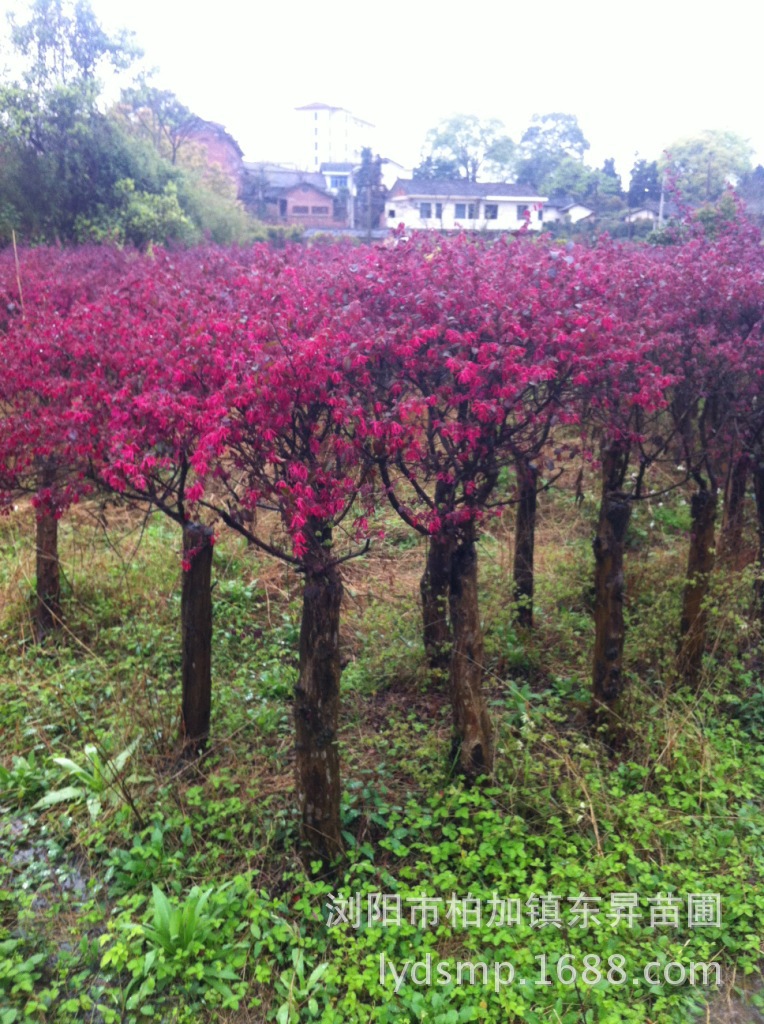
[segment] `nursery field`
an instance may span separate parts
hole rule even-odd
[[[104,247],[0,251],[0,974],[0,1022],[210,1022],[662,1024],[760,1020],[764,914],[764,246],[732,201],[711,217],[686,221],[654,246],[542,239],[394,234],[383,244],[135,251]]]
[[[761,636],[750,620],[751,574],[716,580],[710,605],[709,652],[697,689],[672,685],[673,641],[664,624],[679,617],[689,505],[681,493],[639,509],[630,527],[627,661],[632,667],[625,714],[638,723],[628,754],[613,756],[586,727],[592,634],[591,543],[597,503],[560,488],[540,500],[536,623],[533,636],[514,627],[507,591],[513,514],[497,519],[479,543],[484,604],[486,695],[496,732],[496,767],[488,785],[468,788],[448,771],[452,713],[442,683],[429,679],[422,640],[418,585],[426,549],[389,517],[386,544],[344,567],[342,710],[339,741],[344,782],[341,814],[347,861],[334,877],[311,877],[297,855],[300,818],[293,806],[292,692],[296,678],[301,583],[296,574],[227,535],[215,547],[212,741],[203,762],[178,762],[180,555],[165,517],[101,505],[80,506],[62,527],[61,558],[66,627],[55,643],[33,644],[34,528],[28,507],[0,522],[0,673],[2,680],[0,1019],[52,1021],[480,1021],[753,1021],[764,930],[764,685],[761,680]],[[695,892],[720,895],[720,926],[687,927],[687,897]],[[379,893],[402,899],[402,924],[368,924],[367,896]],[[651,900],[670,896],[681,900],[678,925],[650,925]],[[533,898],[559,896],[560,927],[532,925]],[[640,918],[615,924],[608,916],[616,893],[636,893]],[[361,925],[329,924],[329,908],[362,895]],[[599,921],[582,928],[571,913],[580,894],[600,899]],[[422,895],[443,899],[438,925],[409,915]],[[425,984],[425,966],[397,987],[389,967],[425,961],[432,956],[432,984]],[[482,920],[455,914],[446,917],[451,896],[481,900]],[[186,911],[184,928],[175,933],[160,913],[165,901]],[[495,987],[493,962],[513,963],[520,981]],[[488,979],[466,973],[456,985],[456,962],[487,963]],[[491,900],[521,899],[503,922]],[[450,964],[452,983],[438,983],[438,963]]]

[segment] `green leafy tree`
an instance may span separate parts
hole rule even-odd
[[[590,206],[598,216],[619,213],[624,209],[625,204],[620,176],[615,169],[614,158],[606,159],[601,168],[590,171],[587,189],[583,197],[583,201]]]
[[[621,177],[616,170],[614,158],[609,158],[604,161],[601,170],[597,172],[600,184],[599,189],[601,193],[614,196],[621,196],[623,192]]]
[[[459,180],[461,176],[458,162],[453,158],[435,157],[429,155],[421,161],[419,165],[412,171],[414,180],[426,181],[441,180]]]
[[[89,84],[98,92],[97,77],[105,65],[115,70],[123,70],[129,67],[140,53],[134,43],[132,33],[124,31],[110,37],[98,23],[89,3],[85,0],[32,0],[27,21],[19,22],[16,12],[9,13],[10,40],[17,56],[24,60],[22,79],[26,88],[38,98],[44,109],[50,91],[65,86],[82,86]]]
[[[101,211],[99,216],[93,219],[81,217],[75,226],[75,237],[79,240],[107,240],[121,244],[127,243],[143,248],[158,242],[166,243],[171,242],[188,243],[198,240],[199,234],[191,220],[184,212],[178,200],[178,191],[175,183],[168,183],[160,195],[137,189],[134,181],[128,178],[117,182],[114,191],[114,204]]]
[[[661,181],[657,161],[636,160],[631,171],[629,188],[627,195],[628,204],[631,209],[639,208],[649,201],[659,201],[661,191]]]
[[[746,206],[747,212],[761,224],[764,219],[764,167],[760,164],[741,180],[738,191]]]
[[[679,139],[667,148],[665,156],[659,165],[659,170],[667,170],[675,180],[683,198],[692,203],[704,203],[716,201],[730,185],[735,185],[751,171],[753,150],[749,142],[734,132],[721,130],[707,130],[694,137]]]
[[[515,144],[506,133],[502,122],[496,119],[482,120],[476,116],[461,114],[445,119],[427,133],[422,162],[426,164],[429,157],[434,164],[442,160],[458,169],[458,175],[474,183],[480,174],[506,179],[514,170]]]
[[[568,196],[583,201],[591,191],[593,179],[596,174],[579,161],[569,157],[564,157],[542,183],[543,191],[553,197]]]
[[[145,77],[141,77],[136,85],[123,91],[121,100],[112,113],[114,117],[130,134],[147,141],[174,166],[178,161],[179,152],[192,137],[201,120],[169,90],[162,90],[152,85]]]
[[[362,150],[360,167],[356,173],[355,178],[357,193],[356,201],[357,205],[357,211],[356,221],[358,226],[370,231],[377,226],[384,207],[386,193],[382,180],[381,157],[373,157],[372,150],[367,147]]]
[[[234,185],[216,168],[211,167],[202,149],[187,138],[199,120],[170,93],[153,88],[144,79],[126,93],[121,104],[107,117],[97,107],[103,74],[128,68],[138,53],[127,32],[110,37],[102,30],[86,0],[33,0],[24,19],[15,14],[9,21],[16,73],[0,76],[0,245],[14,232],[30,241],[107,238],[143,246],[155,242],[192,242],[205,237],[217,242],[246,241],[264,234],[238,203]]]
[[[6,71],[0,82],[0,122],[4,159],[0,177],[0,204],[6,224],[34,238],[71,238],[76,220],[108,200],[115,182],[124,176],[131,160],[122,137],[96,108],[100,87],[98,76],[109,68],[115,71],[128,67],[138,53],[126,33],[111,37],[100,28],[86,0],[33,0],[23,21],[15,13],[9,17],[10,39],[15,59],[16,77]]]
[[[518,181],[540,190],[551,191],[550,180],[560,166],[568,160],[583,165],[584,156],[590,145],[586,139],[575,115],[560,113],[549,113],[542,115],[534,115],[531,123],[522,136],[519,149]]]

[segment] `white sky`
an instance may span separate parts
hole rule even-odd
[[[764,7],[759,0],[646,0],[629,4],[612,0],[551,0],[541,3],[492,0],[475,6],[443,0],[393,0],[371,4],[356,0],[274,2],[233,0],[199,3],[170,0],[90,0],[104,26],[133,28],[149,65],[160,68],[157,84],[173,90],[197,115],[223,123],[251,160],[277,160],[289,157],[293,107],[317,101],[344,107],[376,125],[373,150],[404,164],[417,164],[426,131],[442,118],[458,112],[498,118],[517,142],[533,114],[557,111],[575,114],[591,146],[586,161],[594,166],[613,155],[626,186],[635,155],[654,160],[676,139],[708,128],[733,130],[752,142],[756,162],[764,162],[764,83],[761,54]]]

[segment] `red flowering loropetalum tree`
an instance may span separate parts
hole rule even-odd
[[[656,495],[648,487],[648,470],[671,453],[676,434],[666,414],[669,385],[678,385],[679,377],[666,373],[650,321],[651,312],[647,297],[655,266],[651,249],[616,245],[604,239],[589,254],[588,280],[599,283],[605,311],[599,324],[586,336],[590,351],[583,370],[575,379],[584,452],[597,452],[601,479],[601,499],[593,547],[595,559],[594,590],[593,715],[609,742],[616,745],[625,739],[625,724],[620,713],[620,702],[625,686],[624,646],[625,632],[624,607],[625,588],[624,559],[626,535],[634,503]]]
[[[267,266],[243,272],[235,319],[241,329],[219,346],[226,359],[225,375],[208,396],[198,448],[190,461],[197,480],[190,497],[262,551],[289,564],[304,578],[298,678],[294,699],[297,801],[310,859],[330,866],[341,855],[339,722],[341,563],[365,550],[366,520],[363,512],[371,500],[370,471],[359,450],[364,430],[364,411],[357,396],[366,390],[363,320],[357,305],[349,310],[332,301],[327,292],[333,276],[331,252],[309,262],[301,252],[288,251]]]
[[[228,371],[228,339],[234,332],[235,317],[230,316],[229,299],[237,269],[223,253],[195,249],[191,253],[170,255],[159,252],[142,258],[106,299],[91,309],[81,342],[97,362],[95,368],[82,364],[81,390],[68,409],[70,432],[88,446],[88,475],[95,484],[159,512],[176,522],[182,532],[183,566],[181,599],[182,666],[181,739],[183,756],[194,756],[206,747],[210,730],[212,621],[211,575],[214,534],[211,523],[204,522],[194,499],[203,489],[194,467],[201,442],[208,443],[210,397],[218,391]]]
[[[554,256],[530,246],[484,246],[464,239],[439,241],[401,247],[378,266],[385,292],[370,305],[376,306],[368,456],[378,468],[392,507],[414,529],[428,537],[427,564],[421,587],[426,645],[432,666],[448,674],[455,726],[454,761],[469,779],[491,770],[493,754],[492,730],[482,689],[483,643],[478,601],[476,540],[481,520],[511,500],[497,488],[502,468],[521,460],[529,467],[548,442],[553,424],[567,419],[563,396],[571,380],[583,328],[591,316],[581,303],[573,322],[550,301],[539,299],[544,286],[554,284],[558,271]],[[570,266],[563,260],[562,277]]]
[[[73,251],[41,249],[0,253],[0,294],[1,298],[0,337],[3,365],[0,383],[0,493],[5,506],[24,496],[30,497],[36,513],[36,607],[34,621],[36,638],[43,639],[62,621],[58,535],[58,522],[65,509],[91,488],[85,477],[86,456],[77,436],[65,426],[66,411],[79,388],[79,378],[93,356],[78,343],[80,325],[87,318],[90,305],[111,288],[123,272],[130,255],[92,248]]]
[[[691,528],[686,582],[683,595],[679,651],[680,671],[690,683],[698,682],[705,644],[708,590],[716,553],[716,521],[721,489],[727,493],[727,527],[730,534],[740,529],[745,482],[754,435],[745,437],[760,395],[762,316],[764,312],[764,264],[758,232],[741,217],[720,226],[709,239],[699,224],[686,233],[681,244],[653,256],[659,264],[649,296],[651,325],[656,332],[662,365],[677,380],[670,390],[669,410],[678,439],[680,456],[697,488],[691,499]]]

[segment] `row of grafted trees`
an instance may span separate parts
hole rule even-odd
[[[0,325],[4,370],[0,383],[0,487],[7,502],[31,494],[38,513],[38,635],[45,636],[61,619],[55,524],[70,503],[97,491],[110,490],[176,521],[184,568],[182,595],[182,739],[186,755],[203,750],[210,729],[212,636],[211,572],[215,529],[233,529],[266,554],[291,564],[304,579],[298,679],[294,699],[297,799],[312,859],[330,862],[340,856],[339,647],[343,563],[379,539],[373,513],[386,505],[428,542],[421,587],[424,643],[430,665],[449,690],[454,716],[453,763],[471,780],[493,769],[493,735],[482,687],[483,659],[476,542],[483,524],[508,502],[517,505],[514,577],[506,587],[521,625],[532,629],[535,511],[540,492],[571,466],[587,459],[601,473],[601,504],[594,546],[593,714],[614,742],[619,738],[618,702],[624,688],[624,540],[634,502],[691,480],[696,487],[683,612],[678,628],[680,669],[690,680],[698,676],[704,647],[704,597],[713,565],[719,492],[727,487],[727,552],[735,547],[749,472],[753,477],[761,544],[764,539],[764,348],[764,256],[756,234],[741,220],[714,239],[688,227],[673,247],[639,248],[602,241],[589,248],[524,238],[498,241],[423,237],[389,246],[138,254],[99,249],[0,255]]]

